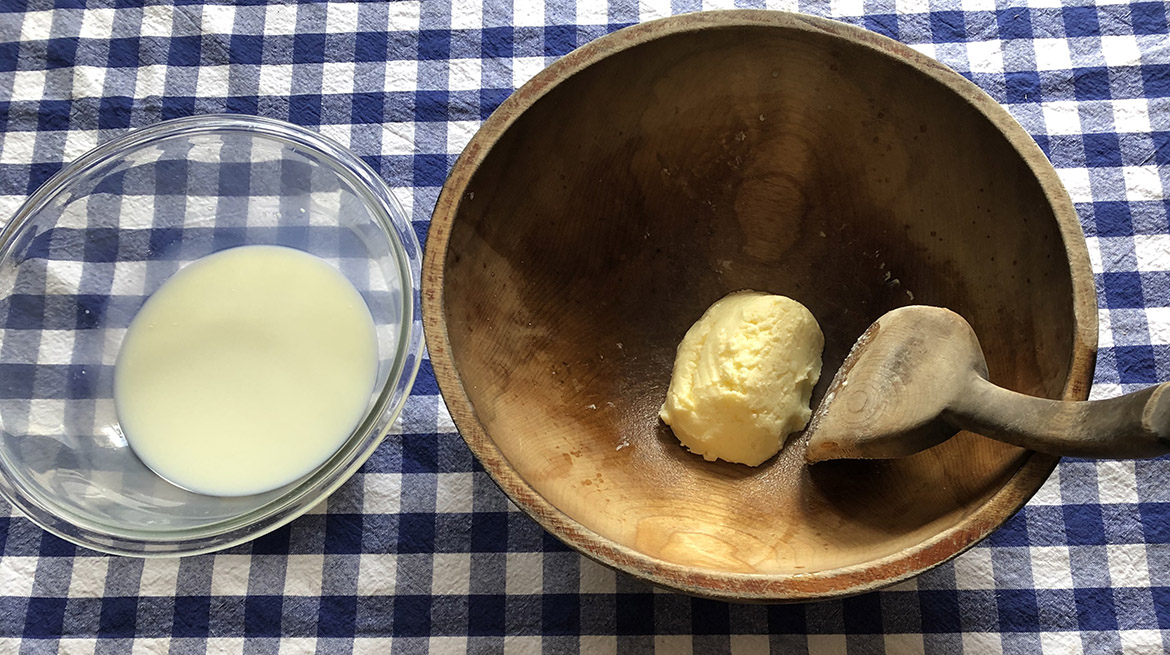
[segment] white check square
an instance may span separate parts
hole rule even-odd
[[[985,73],[1002,73],[1004,69],[1002,42],[997,39],[985,41],[976,41],[966,44],[969,68],[970,72]]]
[[[452,91],[469,90],[477,90],[482,88],[482,60],[475,58],[467,58],[463,59],[453,59],[449,61],[448,89]]]
[[[542,70],[546,66],[544,57],[517,57],[512,60],[512,67],[513,77],[512,81],[513,87],[518,88]]]
[[[1101,37],[1101,51],[1104,56],[1107,65],[1111,67],[1120,67],[1133,66],[1139,64],[1141,59],[1141,51],[1136,37],[1132,35],[1110,35]]]
[[[1116,588],[1121,587],[1129,587],[1148,588],[1151,583],[1145,544],[1106,544],[1106,551],[1111,585]]]
[[[512,24],[516,27],[539,27],[545,25],[545,4],[544,0],[513,0],[512,15]]]
[[[367,473],[362,476],[363,488],[363,512],[369,514],[394,514],[400,512],[401,500],[401,473]]]
[[[211,595],[216,596],[241,596],[247,593],[250,565],[250,555],[239,555],[221,554],[214,556],[212,568]]]
[[[289,64],[266,64],[259,67],[259,85],[258,94],[263,95],[281,97],[286,97],[291,94],[292,84],[292,74],[293,66]]]
[[[808,653],[817,655],[834,653],[839,654],[847,653],[847,637],[843,634],[811,634],[807,636],[808,642]]]
[[[1146,313],[1151,344],[1158,345],[1170,345],[1170,307],[1148,307]],[[1103,337],[1111,326],[1099,320],[1099,331]],[[1099,347],[1108,347],[1103,339],[1099,339]],[[1123,502],[1137,502],[1135,495],[1134,500],[1127,500]],[[1112,345],[1111,333],[1108,346]]]
[[[27,198],[23,192],[18,195],[0,195],[0,215],[13,216]]]
[[[1029,547],[1029,556],[1031,561],[1033,582],[1034,587],[1038,589],[1073,589],[1069,550],[1067,546]]]
[[[447,153],[456,155],[462,152],[464,148],[474,135],[480,125],[478,121],[452,121],[447,123]]]
[[[79,34],[82,38],[101,40],[109,39],[113,33],[113,22],[115,9],[111,8],[88,8],[84,11]]]
[[[885,652],[892,654],[896,653],[903,655],[924,655],[925,651],[925,643],[922,635],[902,633],[886,634],[884,638]]]
[[[47,398],[39,398],[28,401],[28,425],[25,429],[29,436],[58,436],[62,433],[61,418],[66,412],[66,401]]]
[[[1087,250],[1088,250],[1091,268],[1095,273],[1099,273],[1103,271],[1103,256],[1101,250],[1101,237],[1086,237]]]
[[[163,96],[165,88],[167,67],[161,64],[141,66],[137,71],[134,92],[136,98],[143,98]]]
[[[264,35],[292,35],[296,33],[296,17],[298,4],[271,4],[266,7],[264,19]]]
[[[76,330],[49,330],[41,330],[41,336],[36,363],[42,365],[67,365],[71,363],[74,349]]]
[[[577,0],[576,5],[576,14],[575,23],[578,25],[607,25],[609,21],[608,16],[609,3],[605,0]]]
[[[456,30],[472,30],[483,29],[483,5],[482,0],[451,0],[451,29]]]
[[[912,592],[918,590],[917,578],[912,577],[884,588],[888,591],[893,591]]]
[[[1029,502],[1029,505],[1045,505],[1049,506],[1062,504],[1060,492],[1060,482],[1059,469],[1053,470],[1053,472],[1036,493]]]
[[[353,655],[386,655],[393,652],[392,648],[393,642],[393,637],[358,637],[353,640]],[[442,650],[430,649],[430,652],[438,653],[445,652],[457,653],[466,651],[466,642],[465,638],[447,638],[450,639],[464,639],[464,647],[447,651]]]
[[[348,124],[321,124],[318,129],[322,135],[335,141],[346,148],[350,147],[351,133],[351,126]],[[314,212],[314,216],[318,215]]]
[[[207,34],[232,34],[234,30],[235,14],[235,7],[231,5],[216,5],[211,3],[202,5],[202,31]]]
[[[1122,133],[1148,133],[1152,130],[1149,110],[1150,102],[1142,97],[1132,99],[1117,99],[1111,101],[1115,132]]]
[[[326,22],[326,32],[330,34],[342,34],[355,33],[359,25],[359,4],[354,2],[334,2],[327,5]]]
[[[1094,400],[1105,399],[1114,397],[1124,394],[1125,390],[1120,384],[1112,383],[1096,383],[1093,384],[1089,399]],[[1105,344],[1101,344],[1103,348]],[[1113,344],[1111,339],[1110,344]]]
[[[909,44],[912,49],[930,58],[937,59],[937,51],[934,43],[920,43],[918,44]]]
[[[98,142],[98,134],[96,130],[70,130],[66,134],[63,152],[63,156],[66,161],[72,161],[97,146]]]
[[[357,582],[357,592],[358,596],[390,595],[395,593],[396,587],[397,563],[397,555],[390,553],[370,553],[360,555],[359,560]]]
[[[386,156],[397,156],[413,155],[415,151],[414,137],[415,133],[415,124],[411,122],[402,122],[400,123],[386,123],[383,129],[381,143],[381,155]]]
[[[282,637],[279,642],[278,655],[302,655],[317,652],[317,639],[313,637]]]
[[[383,91],[408,91],[412,92],[417,89],[418,75],[418,63],[416,59],[397,61],[386,61]]]
[[[1077,101],[1053,101],[1044,103],[1042,107],[1045,123],[1046,131],[1051,135],[1080,134],[1082,129]]]
[[[1098,327],[1099,331],[1098,348],[1108,348],[1114,346],[1114,341],[1112,331],[1112,315],[1110,311],[1106,309],[1098,309]],[[1165,322],[1163,321],[1156,321],[1153,317],[1149,317],[1151,330],[1151,339],[1155,338],[1153,327],[1155,322]],[[1090,396],[1094,396],[1098,386],[1094,384]],[[1095,396],[1095,398],[1106,397],[1111,396]],[[1166,327],[1170,330],[1170,324]],[[1155,308],[1158,309],[1168,309],[1166,308]],[[1170,334],[1165,335],[1170,337]]]
[[[896,0],[895,5],[895,13],[900,14],[907,14],[928,13],[930,9],[930,0]]]
[[[68,594],[68,598],[102,598],[105,594],[105,589],[109,558],[103,557],[77,558],[72,566]],[[151,595],[140,587],[138,595]]]
[[[243,655],[244,651],[244,639],[241,637],[209,637],[206,642],[206,652],[218,655]],[[313,648],[308,650],[303,652],[313,652]]]
[[[469,472],[459,472],[457,473],[437,473],[438,479],[436,493],[436,513],[470,513],[473,508],[473,498],[474,474]]]
[[[1125,183],[1126,199],[1132,201],[1148,201],[1161,200],[1166,196],[1158,165],[1147,165],[1145,166],[1129,166],[1123,167],[1122,172]],[[1170,262],[1170,260],[1163,260],[1163,271],[1166,267],[1165,262]]]
[[[993,572],[993,566],[990,548],[975,547],[954,560],[954,570],[957,589],[992,589],[996,587]]]
[[[693,639],[691,635],[670,635],[660,634],[654,636],[654,653],[668,653],[672,655],[693,655]],[[608,652],[617,652],[612,650]]]
[[[46,73],[42,70],[18,70],[13,73],[13,80],[10,101],[25,101],[40,100],[45,95]]]
[[[84,262],[73,260],[53,260],[47,265],[46,278],[46,292],[58,294],[71,294],[80,293],[84,272]],[[70,215],[77,216],[72,211]]]
[[[446,407],[445,403],[440,402],[438,407],[437,418],[437,433],[448,434],[456,432],[454,423],[449,411]],[[394,190],[396,197],[403,198],[396,187]],[[404,199],[402,204],[407,205]]]
[[[356,88],[355,79],[355,62],[327,62],[322,65],[322,93],[332,95],[345,95],[352,94]]]
[[[196,89],[196,96],[208,98],[228,96],[229,86],[229,75],[231,68],[228,64],[217,66],[199,66]]]
[[[740,634],[738,635],[730,635],[730,652],[748,654],[757,653],[761,654],[770,652],[769,636],[761,634]]]
[[[542,637],[527,635],[522,636],[510,636],[504,641],[503,648],[503,655],[540,655],[542,652]]]
[[[1002,655],[1004,651],[1001,637],[998,633],[976,632],[962,633],[962,653],[977,653],[981,655]]]
[[[963,11],[968,12],[995,11],[997,9],[995,0],[962,0],[961,4]]]
[[[830,14],[834,17],[851,17],[864,15],[864,0],[830,0]],[[731,8],[735,8],[733,2]]]
[[[1097,463],[1096,467],[1099,501],[1104,504],[1138,504],[1136,473],[1134,462],[1130,460],[1105,460]],[[1165,311],[1170,308],[1159,308]]]
[[[182,560],[178,558],[149,558],[144,560],[138,591],[140,596],[149,596],[170,597],[175,595],[178,584],[179,567]]]
[[[1033,41],[1037,69],[1042,71],[1049,70],[1070,70],[1073,66],[1068,41],[1062,38],[1040,38]]]
[[[297,554],[287,556],[286,565],[284,595],[289,596],[299,596],[316,597],[321,595],[324,564],[324,554]]]
[[[174,33],[173,24],[173,8],[168,5],[146,5],[142,11],[142,20],[140,28],[140,35],[144,37],[169,37]]]
[[[130,655],[156,655],[168,651],[171,641],[170,637],[135,637],[131,646]]]
[[[1042,655],[1082,655],[1084,651],[1080,635],[1074,632],[1041,632],[1040,637],[1041,651]]]
[[[391,190],[401,206],[408,220],[412,220],[414,209],[414,187],[393,187]],[[452,421],[448,412],[446,421],[453,426],[446,430],[443,428],[444,424],[441,419],[445,411],[445,406],[440,402],[439,416],[440,418],[438,431],[451,433],[455,432]],[[401,415],[394,425],[401,428],[403,418]]]
[[[1166,651],[1163,640],[1162,631],[1153,629],[1146,629],[1142,630],[1119,630],[1119,637],[1123,655],[1165,655]]]
[[[54,12],[52,11],[30,11],[23,13],[23,19],[20,30],[20,41],[27,41],[46,40],[50,38]],[[15,16],[18,14],[9,14],[9,16]]]
[[[0,164],[10,164],[25,165],[32,163],[36,136],[36,131],[7,131],[0,140]]]
[[[401,0],[386,4],[389,13],[387,31],[403,31],[410,32],[419,30],[420,26],[421,7],[418,1]]]
[[[1056,171],[1073,203],[1085,203],[1093,201],[1093,197],[1089,172],[1087,168],[1060,168]]]
[[[437,553],[433,556],[432,583],[431,595],[451,595],[466,596],[469,592],[469,585],[471,574],[471,557],[469,553]]]
[[[667,17],[672,14],[672,8],[670,0],[639,0],[639,17],[641,21],[647,21]],[[794,3],[794,0],[784,0],[785,2]],[[778,8],[769,6],[770,10]],[[769,2],[775,2],[779,0],[769,0]]]
[[[542,590],[543,572],[543,553],[536,553],[507,553],[506,558],[506,579],[505,594],[540,594]]]
[[[582,635],[579,640],[579,652],[587,654],[599,654],[618,653],[617,637],[612,635]],[[672,655],[677,652],[681,653],[684,651],[665,650]]]

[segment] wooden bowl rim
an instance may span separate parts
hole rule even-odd
[[[482,125],[458,158],[437,200],[425,248],[422,285],[424,331],[439,388],[461,435],[494,481],[515,504],[547,530],[583,555],[662,587],[720,600],[764,602],[821,600],[867,592],[911,578],[964,552],[1006,521],[1028,501],[1054,470],[1059,457],[1032,452],[999,491],[952,527],[900,553],[838,569],[804,574],[744,574],[695,568],[657,559],[615,542],[588,529],[558,509],[522,479],[495,445],[477,416],[452,359],[444,311],[443,283],[446,254],[452,226],[468,183],[493,146],[522,113],[560,83],[602,59],[625,50],[670,35],[707,30],[749,27],[775,27],[836,37],[907,65],[939,82],[965,100],[999,129],[1036,177],[1056,216],[1069,264],[1073,291],[1074,343],[1063,399],[1084,401],[1089,395],[1097,348],[1096,296],[1087,247],[1077,214],[1054,168],[1029,134],[988,94],[953,70],[899,42],[852,25],[808,15],[768,10],[723,10],[679,15],[627,27],[580,46],[542,71],[505,100]]]

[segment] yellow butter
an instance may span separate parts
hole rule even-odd
[[[711,461],[718,459],[755,466],[776,455],[790,434],[804,429],[811,415],[809,404],[812,390],[820,375],[824,337],[814,316],[800,303],[787,297],[750,291],[734,292],[713,304],[689,330],[678,347],[668,394],[659,415],[685,447]]]

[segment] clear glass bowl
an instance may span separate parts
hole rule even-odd
[[[373,452],[400,413],[418,369],[422,343],[418,293],[421,250],[411,224],[384,182],[351,152],[316,133],[282,122],[252,117],[207,115],[164,122],[126,135],[93,150],[53,177],[27,200],[0,235],[0,494],[41,527],[74,543],[104,552],[139,556],[191,554],[224,548],[256,537],[301,515],[346,481]],[[364,296],[378,329],[379,377],[363,420],[338,452],[313,472],[280,489],[251,496],[224,498],[191,493],[167,483],[141,463],[127,445],[113,407],[113,366],[128,324],[147,297],[184,264],[222,249],[251,244],[283,245],[306,251],[334,264]]]

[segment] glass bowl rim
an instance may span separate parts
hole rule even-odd
[[[409,288],[402,289],[397,347],[386,382],[378,392],[376,402],[340,449],[286,493],[247,512],[195,527],[160,531],[130,529],[86,518],[63,508],[45,494],[31,493],[13,480],[22,477],[6,458],[0,457],[0,496],[40,528],[72,543],[104,553],[142,557],[192,555],[224,549],[249,541],[284,525],[315,507],[351,478],[377,448],[400,415],[414,383],[422,357],[422,334],[420,300],[421,247],[405,211],[384,180],[352,152],[327,136],[288,122],[264,117],[224,114],[202,114],[163,121],[124,133],[84,153],[45,181],[23,202],[0,233],[0,260],[5,259],[20,239],[31,218],[83,176],[103,164],[164,140],[218,133],[233,133],[268,139],[310,151],[316,164],[329,164],[333,173],[347,182],[389,240],[400,277]]]

